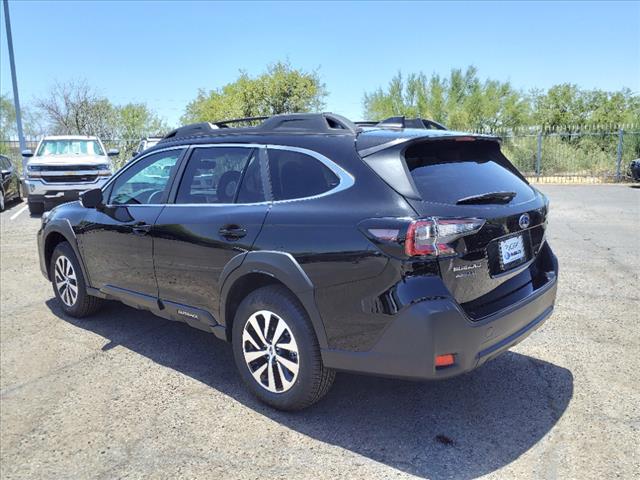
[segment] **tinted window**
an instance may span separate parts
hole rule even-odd
[[[9,160],[7,159],[9,158],[1,157],[0,158],[0,167],[4,170],[10,169],[11,165]]]
[[[339,183],[338,177],[325,165],[311,156],[301,153],[287,150],[269,149],[269,166],[274,200],[283,200],[308,197],[320,194],[335,188]]]
[[[164,195],[169,187],[169,181],[175,169],[177,161],[185,150],[172,150],[147,156],[123,172],[114,183],[109,203],[116,205],[129,204],[158,204],[163,202]]]
[[[510,163],[501,153],[499,147],[495,142],[477,141],[471,142],[437,141],[415,145],[406,150],[405,159],[414,182],[423,200],[441,203],[454,203],[463,198],[494,192],[516,192],[516,197],[513,201],[526,201],[533,197],[532,189],[513,171],[514,167]]]
[[[186,168],[179,187],[175,203],[233,203],[238,193],[238,188],[247,165],[254,165],[251,170],[254,176],[256,167],[258,176],[259,174],[257,150],[249,148],[229,147],[195,148]],[[257,181],[257,186],[253,186],[253,190],[242,193],[245,198],[252,195],[256,198],[264,199],[261,190],[261,183]],[[245,191],[249,187],[243,187]]]

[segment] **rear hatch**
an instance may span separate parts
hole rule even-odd
[[[442,278],[448,289],[472,319],[480,319],[527,295],[545,281],[544,270],[548,265],[537,261],[543,246],[546,225],[547,205],[545,197],[532,187],[528,183],[502,153],[497,139],[457,135],[447,132],[447,137],[415,139],[381,151],[363,159],[388,183],[405,197],[420,218],[434,219],[435,228],[444,231],[438,224],[473,221],[482,226],[464,235],[459,235],[436,254]],[[395,169],[391,168],[394,158],[397,163]],[[403,175],[398,176],[398,169],[404,170]]]

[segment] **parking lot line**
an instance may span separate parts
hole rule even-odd
[[[24,205],[24,206],[10,217],[11,222],[12,221],[15,220],[18,216],[26,210],[27,210],[28,206],[29,205]]]

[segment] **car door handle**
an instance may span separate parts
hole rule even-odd
[[[141,222],[134,224],[132,227],[132,231],[134,234],[141,235],[146,235],[151,229],[152,225],[142,222]]]
[[[224,237],[230,239],[238,239],[244,237],[247,233],[246,229],[236,225],[228,225],[219,229],[219,234]]]

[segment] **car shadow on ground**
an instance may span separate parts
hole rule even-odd
[[[297,413],[278,412],[260,403],[245,390],[236,372],[230,345],[205,332],[112,302],[92,318],[84,320],[73,319],[62,312],[54,298],[46,303],[56,316],[80,328],[96,333],[109,341],[102,350],[121,346],[146,357],[161,365],[189,376],[237,400],[247,407],[283,425],[323,442],[341,447],[404,472],[426,478],[473,478],[490,473],[512,462],[531,448],[548,433],[563,415],[573,395],[573,376],[569,370],[525,355],[508,352],[475,371],[457,378],[431,383],[412,382],[340,373],[326,398],[311,408]]]
[[[11,212],[12,210],[15,211],[19,209],[21,207],[25,205],[23,198],[22,200],[12,199],[14,200],[7,201],[5,205],[5,209],[0,213],[5,214]]]

